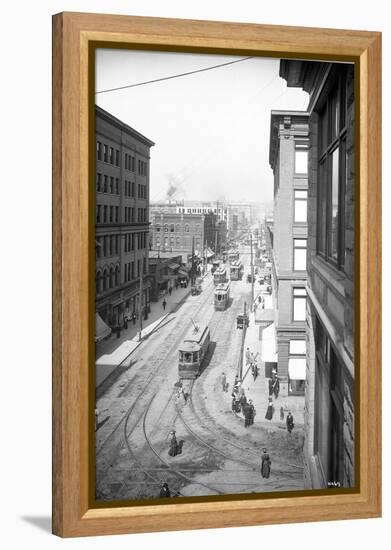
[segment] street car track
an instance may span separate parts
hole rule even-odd
[[[140,401],[141,397],[151,388],[152,381],[156,379],[159,372],[166,363],[167,358],[176,351],[179,344],[187,329],[187,327],[178,333],[172,331],[170,335],[177,335],[172,344],[168,343],[168,348],[163,357],[156,360],[157,364],[148,377],[142,388],[134,399],[131,405],[126,411],[96,452],[97,459],[110,440],[111,442],[118,432],[120,427],[125,422],[128,426],[128,421],[136,406]],[[211,307],[211,299],[214,293],[214,285],[211,284],[205,299],[199,305],[195,312],[192,312],[192,316],[196,318],[200,315],[203,309],[207,309]],[[100,469],[99,476],[99,484],[102,485],[102,480],[105,479],[113,461],[104,459],[106,466],[103,472]],[[123,442],[122,437],[113,448],[116,456],[120,450]],[[131,432],[125,438],[126,447],[129,449],[127,442]],[[134,428],[141,418],[143,413],[138,416]]]
[[[172,352],[178,344],[185,333],[184,329],[165,353],[164,357],[157,360],[157,365],[153,371],[149,375],[143,387],[138,394],[135,400],[136,401],[141,397],[152,381],[156,376],[168,357]],[[126,417],[130,409],[133,408],[133,404],[128,410],[121,418],[110,433],[105,440],[96,451],[96,456],[98,456],[104,447],[112,436],[118,429]],[[214,287],[212,285],[211,291],[206,301],[201,303],[194,316],[198,316],[202,308],[206,305],[210,305],[207,300],[213,296],[214,291]],[[133,380],[131,380],[128,385],[132,384]],[[124,394],[125,389],[120,392]],[[172,331],[171,334],[175,334]]]

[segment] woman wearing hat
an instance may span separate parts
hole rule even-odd
[[[171,437],[172,435],[170,442],[170,448],[168,452],[169,455],[172,456],[176,456],[178,453],[178,445],[175,433],[177,433],[173,429],[170,433]]]
[[[261,467],[261,474],[263,478],[269,478],[270,474],[271,466],[271,460],[266,448],[263,448],[263,453],[261,459],[262,460]]]
[[[159,497],[162,498],[167,498],[171,496],[171,493],[167,483],[165,482],[164,482],[160,490]]]

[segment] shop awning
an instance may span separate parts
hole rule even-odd
[[[306,358],[290,358],[288,361],[288,368],[289,378],[292,380],[306,380]]]
[[[185,268],[181,267],[178,271],[178,274],[182,276],[188,276],[188,272]]]
[[[209,247],[206,252],[206,257],[209,258],[214,256],[215,254]]]
[[[169,265],[168,268],[172,270],[178,269],[180,266],[180,265],[176,263],[173,263]]]
[[[262,335],[261,354],[261,358],[262,362],[277,362],[278,358],[277,359],[276,343],[275,326],[274,322],[262,331]]]
[[[103,320],[98,313],[96,313],[95,324],[95,342],[99,342],[104,339],[112,333],[111,329]]]

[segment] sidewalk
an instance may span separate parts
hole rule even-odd
[[[268,405],[268,399],[269,395],[268,382],[269,379],[265,377],[265,363],[261,361],[262,351],[262,330],[260,326],[255,324],[255,313],[250,313],[250,323],[247,329],[244,345],[243,358],[243,378],[242,383],[247,399],[252,399],[255,408],[257,412],[255,420],[256,424],[266,427],[278,427],[285,428],[286,424],[286,418],[288,411],[292,412],[294,419],[295,425],[300,425],[304,423],[304,396],[283,396],[279,394],[276,400],[273,394],[274,415],[271,420],[265,419],[265,415]],[[248,346],[257,359],[258,371],[258,376],[254,382],[249,365],[246,365],[245,351]],[[265,309],[273,309],[273,300],[272,295],[263,294],[265,301]],[[284,410],[284,419],[280,420],[280,409],[282,406]]]
[[[140,344],[139,337],[139,321],[137,320],[135,325],[129,321],[127,330],[122,328],[119,339],[114,332],[106,339],[96,344],[95,348],[96,358],[96,387],[100,384],[122,363],[127,359]],[[166,295],[160,297],[158,302],[150,302],[151,310],[146,321],[143,319],[142,341],[158,327],[167,317],[171,313],[175,312],[187,298],[191,291],[190,283],[187,288],[183,288],[173,289],[171,296],[167,293]],[[164,310],[162,303],[164,297],[166,301],[166,307]]]

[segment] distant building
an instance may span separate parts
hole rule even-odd
[[[272,248],[273,282],[276,315],[275,322],[278,362],[278,374],[281,380],[281,395],[304,395],[304,388],[306,373],[306,296],[307,212],[308,178],[308,114],[304,112],[272,111],[271,116],[269,161],[274,174],[274,199],[273,226],[269,225],[269,235]]]
[[[151,207],[151,240],[150,242],[151,250],[159,251],[191,254],[194,242],[194,250],[200,257],[211,257],[213,254],[212,249],[214,246],[216,235],[216,216],[213,214],[196,214],[178,213],[157,207]]]
[[[355,246],[355,151],[354,65],[282,60],[280,64],[280,73],[289,86],[302,88],[310,94],[309,110],[309,147],[307,290],[307,378],[305,396],[305,481],[307,487],[320,488],[339,486],[351,487],[355,485],[355,454],[354,450],[355,432],[354,306],[355,286],[354,274]]]
[[[96,262],[95,274],[96,288],[96,312],[104,322],[98,325],[123,326],[125,312],[139,312],[139,300],[140,274],[144,276],[142,305],[147,310],[149,306],[148,251],[149,213],[149,171],[150,149],[155,143],[96,105],[95,112],[96,134],[96,211],[95,228]]]

